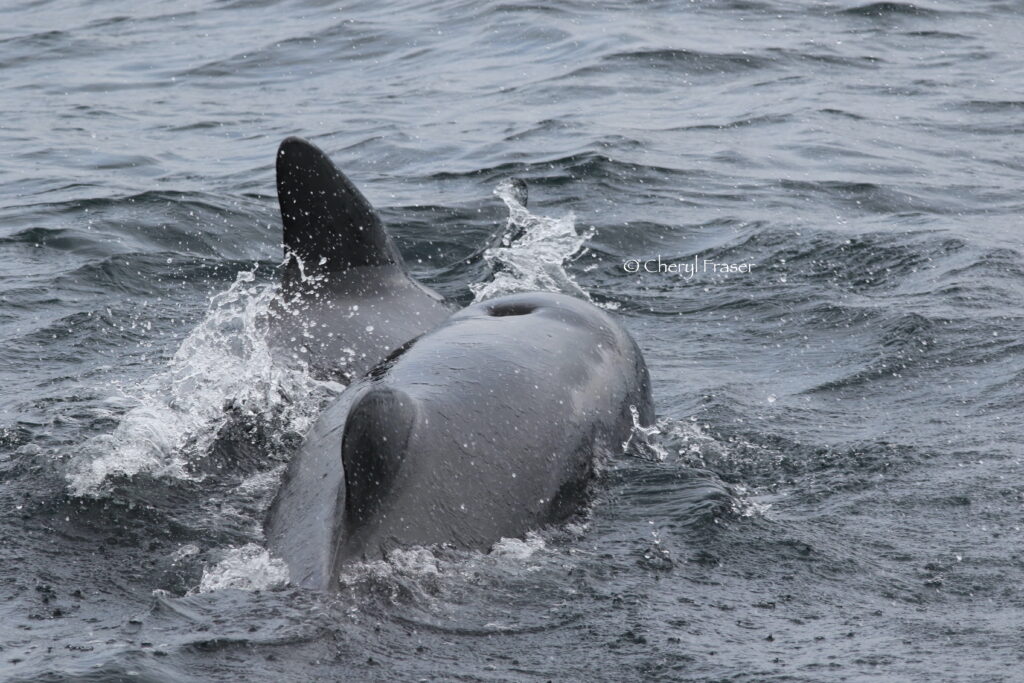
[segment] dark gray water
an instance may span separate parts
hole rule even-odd
[[[1024,10],[1019,2],[929,0],[925,3],[788,0],[657,2],[430,2],[10,0],[0,7],[0,596],[0,674],[7,680],[365,680],[1014,681],[1024,676],[1024,504],[1022,187],[1024,183]],[[482,553],[419,550],[351,570],[336,598],[284,586],[281,564],[263,550],[261,521],[284,462],[334,387],[270,362],[256,321],[272,293],[280,236],[272,169],[276,144],[293,133],[322,145],[380,209],[417,275],[457,302],[520,288],[567,289],[617,311],[647,354],[661,420],[647,447],[607,463],[587,519]],[[524,241],[488,259],[476,254],[510,217],[493,189],[509,175],[528,179],[532,214]],[[752,273],[680,275],[624,272],[627,259],[755,263]],[[232,448],[215,438],[227,404],[243,418]]]

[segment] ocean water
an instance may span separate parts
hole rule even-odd
[[[1024,676],[1024,423],[1024,255],[1022,249],[1024,6],[1012,1],[715,0],[610,2],[230,0],[6,0],[0,7],[0,485],[0,679],[15,681],[260,681],[313,680],[1018,681]],[[273,170],[275,147],[287,135],[303,135],[323,147],[381,211],[415,275],[457,303],[524,288],[569,291],[614,311],[634,334],[650,366],[659,421],[603,467],[594,501],[577,522],[500,542],[489,554],[417,548],[348,571],[336,596],[290,588],[282,562],[266,553],[261,523],[285,462],[338,386],[272,362],[258,321],[272,295],[281,249]],[[662,264],[750,263],[750,272],[656,272]],[[512,176],[528,181],[530,205],[518,206],[504,184]],[[518,240],[483,253],[511,223]]]

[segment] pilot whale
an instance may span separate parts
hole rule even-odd
[[[439,294],[413,279],[373,206],[319,148],[301,138],[289,137],[280,144],[275,167],[286,260],[280,276],[280,289],[268,312],[268,343],[277,356],[289,364],[304,363],[316,378],[341,380],[344,384],[359,376],[409,340],[437,326],[452,313]]]
[[[264,527],[270,551],[287,563],[293,584],[326,591],[337,585],[338,572],[348,563],[386,557],[391,550],[416,545],[448,544],[457,548],[486,550],[503,537],[522,537],[527,531],[565,520],[578,511],[586,496],[597,457],[621,449],[636,421],[648,426],[654,419],[648,372],[637,344],[615,318],[587,301],[556,293],[528,293],[501,297],[474,304],[451,316],[434,330],[404,345],[342,392],[324,412],[289,465]]]

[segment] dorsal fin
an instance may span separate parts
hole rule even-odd
[[[346,523],[357,527],[377,510],[390,489],[400,469],[410,435],[416,419],[416,407],[412,398],[400,390],[379,386],[371,389],[358,399],[349,411],[342,441],[342,458],[346,490]]]
[[[354,266],[401,264],[401,259],[375,210],[364,196],[319,148],[298,137],[289,137],[282,142],[279,148],[276,167],[278,196],[284,229],[283,240],[286,251],[302,259],[304,272],[338,272]]]

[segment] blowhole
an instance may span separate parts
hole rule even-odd
[[[488,309],[489,315],[496,317],[526,315],[536,310],[540,306],[531,302],[503,302],[492,306]]]

